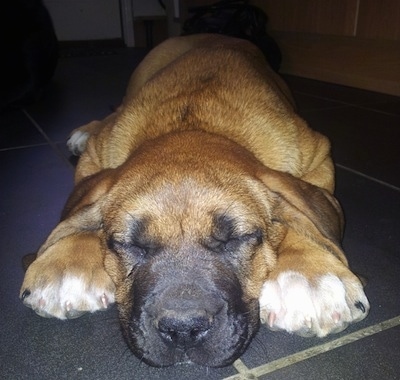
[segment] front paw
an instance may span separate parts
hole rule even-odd
[[[273,330],[283,330],[303,336],[314,336],[323,337],[328,334],[342,331],[351,323],[362,320],[367,316],[369,309],[369,303],[364,293],[362,285],[356,276],[349,271],[349,276],[340,278],[332,274],[327,274],[319,277],[312,283],[302,274],[292,271],[286,271],[279,274],[275,280],[266,281],[263,286],[260,297],[260,317],[262,322],[267,324]]]
[[[80,156],[84,151],[86,147],[87,141],[91,135],[87,132],[85,132],[78,129],[76,129],[71,135],[68,140],[67,142],[67,146],[69,150],[72,154],[76,156]]]
[[[58,243],[34,261],[27,270],[23,284],[21,288],[20,297],[25,305],[31,308],[39,315],[45,317],[55,317],[61,319],[67,319],[76,318],[88,312],[94,312],[98,310],[105,310],[114,300],[115,286],[111,279],[104,269],[102,257],[90,248],[97,247],[86,246],[87,252],[81,250],[77,252],[65,251],[65,247],[59,245],[66,245],[71,238],[65,238],[62,244]]]

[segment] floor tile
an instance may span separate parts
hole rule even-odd
[[[129,78],[133,70],[144,56],[146,50],[140,49],[126,49],[119,54],[106,56],[96,56],[65,58],[60,59],[51,85],[40,102],[27,108],[29,113],[53,141],[65,142],[73,129],[96,119],[101,119],[111,113],[113,108],[119,105],[123,98]]]
[[[0,149],[7,149],[19,147],[46,143],[45,139],[26,116],[21,109],[10,109],[1,113],[0,114]]]
[[[3,255],[0,257],[3,262],[18,263],[23,255],[37,250],[59,220],[61,211],[68,195],[72,188],[72,180],[73,172],[63,160],[59,158],[49,146],[37,146],[26,148],[0,152],[0,158],[2,162],[7,162],[7,165],[3,165],[0,170],[2,180],[1,185],[0,209],[2,222],[0,226],[0,236]],[[1,276],[1,281],[6,280]]]
[[[364,90],[350,87],[303,78],[288,75],[284,75],[283,77],[293,92],[299,92],[304,94],[313,95],[325,99],[335,100],[344,104],[361,105],[366,105],[379,103],[398,102],[398,98],[394,96]]]
[[[400,100],[398,97],[397,100],[388,101],[380,103],[376,103],[367,105],[366,107],[373,110],[391,115],[395,115],[400,116]]]
[[[353,169],[372,177],[400,187],[400,177],[398,173],[400,166],[400,150],[397,145],[400,140],[400,117],[393,115],[384,114],[367,109],[355,107],[345,107],[336,109],[324,110],[313,110],[300,112],[312,128],[325,134],[331,140],[333,157],[336,163]]]
[[[259,377],[260,380],[296,380],[300,379],[315,380],[333,380],[364,379],[372,380],[397,379],[400,372],[400,362],[398,359],[398,351],[394,348],[400,346],[400,326],[364,339],[319,355],[292,365],[280,370]]]
[[[314,110],[326,110],[346,107],[349,105],[344,105],[343,103],[335,101],[330,99],[322,98],[315,96],[301,93],[297,92],[292,92],[295,101],[297,112],[301,114],[307,111]]]

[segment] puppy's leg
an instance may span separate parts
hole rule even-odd
[[[346,328],[348,324],[362,320],[367,316],[369,309],[369,302],[364,293],[362,284],[358,277],[352,273],[345,262],[331,253],[323,250],[310,240],[306,240],[300,236],[296,236],[290,244],[286,243],[279,253],[277,266],[263,286],[260,297],[260,315],[262,322],[266,323],[272,330],[284,330],[304,336],[315,336],[322,337],[330,333],[339,332]]]
[[[334,166],[331,159],[328,155],[319,165],[319,166],[308,172],[301,178],[304,181],[319,187],[327,190],[331,194],[333,194],[335,185],[334,182]]]
[[[87,142],[90,136],[98,135],[103,129],[110,125],[113,125],[117,114],[121,108],[118,108],[117,111],[111,114],[104,119],[100,121],[96,120],[89,123],[73,130],[71,133],[67,143],[68,148],[73,155],[79,156],[86,150]]]
[[[75,318],[87,312],[94,312],[98,310],[105,310],[114,300],[115,286],[104,268],[104,256],[99,237],[96,233],[79,233],[81,234],[70,235],[58,241],[43,252],[28,268],[21,289],[20,296],[26,306],[30,307],[38,314],[45,317],[55,317],[60,319]]]
[[[67,141],[67,146],[69,150],[72,154],[76,156],[80,156],[84,152],[86,147],[87,141],[91,134],[95,131],[101,127],[102,122],[97,120],[91,122],[72,131],[68,140]]]

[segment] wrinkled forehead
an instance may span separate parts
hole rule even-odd
[[[124,233],[129,230],[148,235],[168,237],[172,239],[177,239],[183,236],[206,235],[216,229],[241,234],[246,233],[256,226],[261,228],[270,212],[268,203],[263,200],[257,189],[251,189],[240,181],[230,184],[202,182],[190,177],[175,181],[169,181],[165,179],[155,184],[147,184],[123,195],[119,194],[115,199],[110,198],[105,223],[110,230],[114,230]]]

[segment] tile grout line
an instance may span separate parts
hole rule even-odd
[[[15,146],[7,148],[0,148],[0,152],[4,152],[16,150],[21,149],[32,148],[37,147],[44,146],[48,145],[47,141],[46,143],[39,143],[35,144],[23,145]]]
[[[234,375],[235,380],[236,379],[241,379],[243,375],[245,379],[247,374],[251,371],[250,370],[241,359],[237,359],[233,364],[233,366],[238,372],[238,374]],[[254,377],[252,377],[252,379],[257,379]],[[235,377],[235,376],[239,376],[240,377]]]
[[[302,109],[301,111],[309,112],[312,111],[322,111],[336,109],[341,108],[345,108],[349,107],[354,106],[353,104],[346,102],[321,96],[303,92],[299,91],[292,90],[292,91],[294,95],[298,94],[304,96],[306,96],[320,100],[327,101],[331,103],[336,103],[329,106],[323,107],[314,107]],[[295,103],[297,104],[296,100]]]
[[[73,168],[73,166],[69,161],[62,153],[55,143],[50,139],[40,126],[35,120],[26,110],[27,109],[22,109],[22,111],[25,115],[30,121],[37,129],[51,147],[62,160],[71,168]]]
[[[339,168],[352,173],[360,176],[367,179],[372,181],[396,191],[400,191],[400,188],[396,186],[386,182],[373,177],[367,175],[359,171],[350,168],[341,164],[336,163],[335,166],[337,166]]]
[[[368,103],[364,103],[358,104],[331,98],[300,91],[292,90],[294,94],[299,94],[334,103],[339,104],[335,106],[333,105],[328,107],[318,108],[311,108],[304,111],[308,112],[311,111],[330,110],[338,108],[351,107],[363,109],[382,114],[389,116],[398,116],[398,114],[393,112],[384,111],[371,107],[375,104],[385,104],[389,102],[385,101]]]
[[[371,336],[391,328],[400,326],[400,315],[393,318],[368,327],[329,342],[316,346],[310,348],[265,364],[251,369],[245,373],[242,372],[236,375],[231,376],[224,379],[225,380],[257,379],[260,376],[265,375],[290,366],[313,357],[335,349]]]

